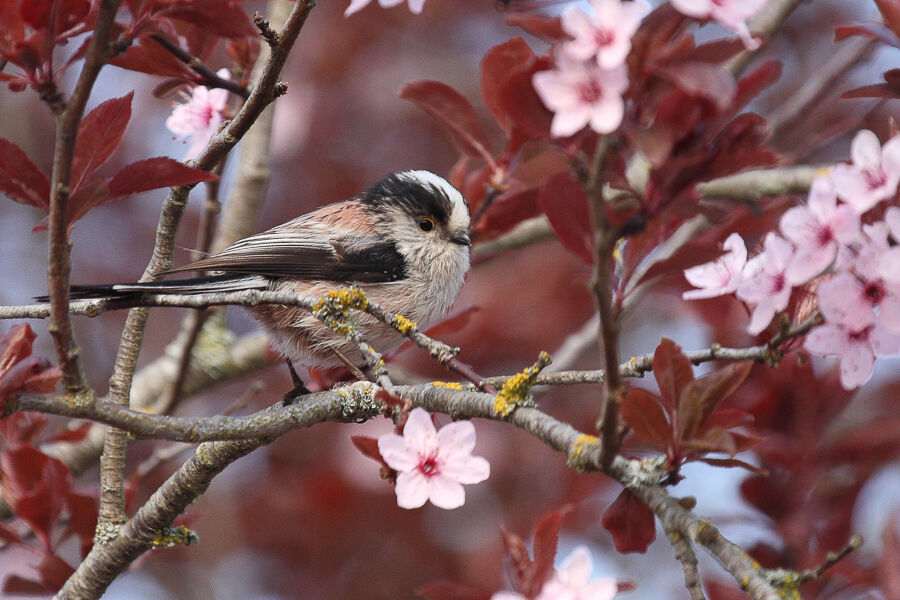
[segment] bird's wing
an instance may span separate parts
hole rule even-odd
[[[405,261],[394,244],[368,233],[350,233],[336,234],[333,228],[306,215],[257,235],[240,240],[222,252],[196,262],[168,271],[175,272],[198,270],[253,274],[274,278],[310,279],[327,281],[368,283],[397,281],[406,277]]]

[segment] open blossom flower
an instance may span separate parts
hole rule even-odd
[[[833,262],[838,252],[839,244],[849,244],[859,235],[860,222],[858,216],[851,207],[845,204],[837,205],[837,196],[828,177],[820,177],[813,182],[806,206],[794,207],[785,212],[780,221],[781,233],[796,246],[796,254],[787,271],[788,282],[793,285],[799,285],[807,282],[819,274]]]
[[[758,334],[770,323],[775,313],[785,309],[790,298],[791,286],[788,282],[786,272],[794,252],[793,246],[785,240],[770,232],[765,239],[763,252],[748,261],[743,274],[744,279],[737,289],[737,297],[755,306],[748,329],[751,334]]]
[[[575,39],[563,44],[563,49],[572,59],[583,61],[595,58],[598,65],[607,70],[623,65],[627,55],[631,48],[631,39],[644,16],[650,12],[651,8],[644,0],[636,0],[632,2],[623,2],[619,0],[591,0],[596,22],[578,7],[571,4],[561,15],[561,23],[564,30]]]
[[[884,256],[889,253],[888,228],[884,222],[877,222],[863,227],[864,235],[861,240],[846,251],[842,266],[848,272],[841,272],[822,284],[818,290],[819,303],[823,311],[828,310],[831,322],[838,322],[853,331],[858,331],[877,321],[890,330],[900,333],[900,283],[883,278],[880,273]]]
[[[707,18],[714,20],[740,36],[744,43],[745,47],[752,50],[759,47],[759,42],[752,37],[745,21],[756,14],[767,4],[768,0],[671,0],[672,6],[682,13],[688,16],[701,19]]]
[[[683,293],[683,299],[687,300],[717,297],[735,292],[742,280],[742,272],[747,261],[747,251],[743,240],[737,233],[733,233],[724,241],[723,248],[728,252],[714,261],[686,269],[684,273],[686,279],[691,285],[702,289],[690,290]]]
[[[611,600],[617,594],[618,584],[615,578],[606,577],[591,581],[590,578],[593,567],[591,554],[587,546],[581,545],[574,549],[552,576],[545,584],[535,600]],[[490,600],[528,600],[525,596],[516,592],[506,591],[501,591],[493,594]]]
[[[465,500],[463,485],[480,483],[488,478],[490,470],[489,463],[483,458],[470,455],[475,445],[475,429],[470,421],[460,421],[449,424],[436,431],[428,412],[420,408],[414,408],[410,413],[402,435],[388,434],[378,438],[378,448],[386,463],[398,473],[395,489],[399,507],[408,509],[421,507],[428,500],[440,508],[450,509],[462,506]]]
[[[555,114],[551,124],[551,134],[557,138],[573,135],[587,125],[599,133],[610,133],[619,127],[624,114],[624,102],[622,96],[628,84],[625,66],[607,70],[591,64],[583,64],[561,58],[556,70],[538,72],[533,75],[533,85],[543,103]]]
[[[227,103],[228,91],[218,88],[211,90],[204,86],[195,86],[187,103],[175,105],[172,113],[166,120],[166,127],[175,134],[190,138],[191,142],[185,157],[186,161],[199,155],[203,149],[222,124]],[[229,79],[229,74],[225,68],[216,73],[224,79]]]
[[[852,165],[838,164],[832,170],[831,174],[838,196],[853,207],[860,214],[864,213],[880,202],[893,197],[900,182],[900,135],[893,137],[882,147],[876,135],[868,130],[860,130],[851,142],[851,153]]]
[[[581,545],[575,548],[571,555],[563,562],[552,578],[545,583],[537,600],[611,600],[616,594],[618,590],[617,581],[611,577],[606,577],[591,581],[590,577],[593,568],[591,554],[586,546]]]
[[[823,305],[823,312],[826,318],[826,323],[817,327],[807,335],[804,346],[811,352],[825,356],[838,356],[840,361],[840,382],[845,389],[853,389],[866,383],[872,375],[876,355],[884,356],[900,354],[900,336],[889,331],[877,323],[858,330],[854,330],[842,324],[829,322],[829,315]]]
[[[344,16],[348,17],[370,4],[372,0],[351,0],[351,3],[344,12]],[[419,14],[422,12],[425,0],[408,0],[409,9],[414,14]],[[378,4],[384,8],[389,8],[401,4],[405,0],[378,0]]]

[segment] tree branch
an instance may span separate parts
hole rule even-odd
[[[799,5],[804,0],[770,0],[761,11],[749,24],[749,29],[752,35],[763,37],[761,45],[755,50],[744,50],[725,63],[725,68],[735,76],[739,76],[746,68],[754,56],[764,48],[775,33],[779,30],[790,15]]]
[[[94,31],[85,56],[85,61],[69,101],[59,106],[61,112],[57,113],[56,136],[51,177],[49,223],[48,288],[52,318],[50,329],[56,348],[59,365],[62,371],[64,385],[68,392],[74,395],[86,395],[91,393],[84,377],[68,314],[69,293],[70,257],[68,233],[68,206],[72,165],[78,128],[95,81],[100,71],[110,56],[109,39],[120,0],[103,0],[99,8]]]

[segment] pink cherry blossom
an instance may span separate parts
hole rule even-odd
[[[351,0],[350,4],[344,12],[344,16],[348,17],[370,4],[372,0]],[[414,14],[419,14],[422,12],[425,0],[408,0],[409,9]],[[378,0],[378,4],[384,8],[390,8],[402,4],[404,0]]]
[[[844,325],[827,322],[807,334],[804,346],[811,352],[825,356],[838,356],[840,361],[840,382],[845,389],[853,389],[866,383],[872,375],[876,355],[894,355],[900,353],[900,335],[894,334],[876,323],[856,332]]]
[[[561,15],[561,23],[564,30],[575,39],[563,44],[563,50],[574,60],[584,61],[595,58],[598,65],[605,69],[610,69],[623,65],[631,47],[631,39],[644,16],[650,12],[651,8],[644,0],[636,0],[632,2],[623,2],[619,0],[591,0],[595,20],[575,5],[569,5]]]
[[[747,261],[747,251],[743,240],[737,233],[733,233],[724,241],[723,248],[728,252],[716,260],[684,270],[685,277],[690,284],[701,289],[691,290],[683,293],[683,299],[687,300],[717,297],[735,292],[742,280],[742,272]]]
[[[881,277],[890,282],[900,284],[900,245],[894,245],[884,252],[879,261],[878,272]],[[892,206],[888,208],[885,214],[885,223],[895,244],[900,244],[900,208]]]
[[[748,329],[751,334],[758,334],[770,323],[775,313],[786,308],[791,294],[791,286],[787,280],[786,272],[794,252],[793,246],[785,240],[770,232],[765,239],[763,252],[748,261],[743,273],[743,280],[737,290],[737,297],[755,306]]]
[[[470,421],[460,421],[449,424],[436,431],[428,412],[420,408],[415,408],[410,413],[402,435],[388,434],[380,437],[378,441],[379,450],[386,463],[398,473],[395,490],[400,508],[418,508],[429,500],[436,506],[447,509],[456,508],[463,505],[465,500],[463,485],[479,483],[487,479],[490,471],[489,463],[483,458],[470,455],[475,445],[475,429]]]
[[[842,260],[842,268],[853,273],[842,277],[836,276],[835,291],[826,286],[824,297],[821,288],[819,292],[820,305],[829,307],[834,313],[831,320],[837,320],[855,330],[871,323],[876,319],[890,330],[900,332],[900,282],[892,281],[881,276],[881,266],[891,250],[888,240],[888,226],[885,222],[879,221],[863,227],[864,235],[859,243],[851,245],[845,252],[846,259]],[[877,317],[872,317],[872,310],[877,307]]]
[[[217,88],[211,90],[204,86],[195,86],[192,90],[191,96],[186,103],[174,105],[172,114],[168,117],[165,123],[167,128],[176,135],[183,136],[190,138],[191,142],[185,155],[185,161],[197,157],[221,125],[224,119],[224,112],[227,106],[228,90]],[[228,79],[230,75],[225,68],[217,72],[220,77]]]
[[[606,577],[591,581],[590,578],[593,567],[591,553],[586,546],[581,545],[575,548],[571,555],[567,557],[551,578],[545,583],[536,600],[610,600],[615,596],[618,590],[617,581],[611,577]]]
[[[796,254],[787,271],[788,282],[794,286],[806,283],[819,274],[833,262],[838,252],[839,244],[849,244],[859,235],[860,223],[858,216],[851,207],[845,204],[837,205],[837,197],[832,184],[827,177],[819,177],[812,183],[807,205],[792,208],[785,212],[780,221],[781,233],[796,246]]]
[[[557,138],[573,135],[587,125],[599,133],[609,133],[617,129],[624,115],[624,103],[622,95],[628,85],[626,69],[622,66],[608,70],[589,64],[576,63],[561,57],[556,70],[538,72],[533,75],[533,84],[543,103],[555,113],[551,126],[551,134]]]
[[[759,47],[759,42],[752,37],[745,21],[756,14],[767,4],[768,0],[671,0],[671,5],[680,12],[688,16],[700,19],[712,19],[739,35],[748,49],[755,49]]]
[[[868,130],[861,130],[856,135],[851,144],[852,165],[838,164],[832,170],[831,174],[838,196],[853,207],[861,215],[880,202],[894,196],[900,181],[900,136],[894,136],[882,147],[876,135]]]
[[[525,596],[516,592],[510,591],[498,591],[492,595],[490,600],[528,600]]]

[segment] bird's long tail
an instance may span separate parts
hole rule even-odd
[[[133,283],[98,285],[73,285],[70,289],[70,300],[93,299],[120,299],[124,301],[135,300],[146,294],[185,294],[189,295],[240,291],[252,289],[266,289],[270,283],[267,278],[255,275],[239,274],[222,274],[202,277],[141,283]],[[40,296],[33,298],[38,302],[48,302],[49,296]]]

